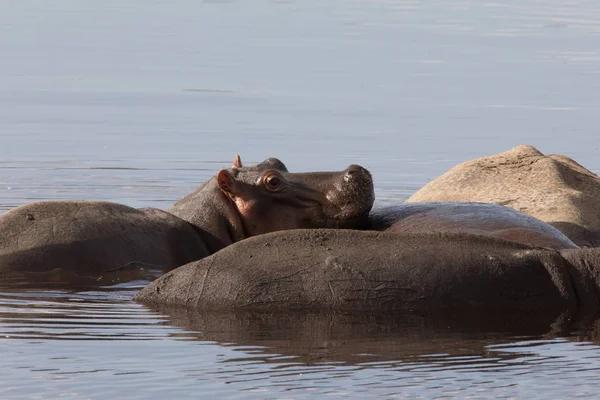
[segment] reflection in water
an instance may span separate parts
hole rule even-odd
[[[600,388],[595,378],[600,371],[600,347],[595,342],[595,325],[578,327],[572,336],[567,336],[574,326],[574,321],[563,317],[516,315],[496,317],[489,315],[454,315],[323,313],[308,312],[280,313],[258,312],[205,313],[177,308],[147,309],[129,300],[146,281],[85,291],[38,290],[34,291],[4,289],[0,295],[0,394],[5,399],[12,395],[77,398],[82,393],[99,396],[118,396],[123,393],[138,393],[139,398],[192,397],[190,392],[200,386],[203,394],[239,398],[301,398],[326,395],[402,397],[431,396],[537,397],[539,391],[560,395],[566,378],[584,394],[592,394]],[[558,383],[554,375],[563,377]]]
[[[196,340],[229,343],[256,349],[252,354],[275,353],[306,365],[334,363],[357,364],[368,362],[416,363],[427,362],[427,357],[433,355],[440,360],[445,357],[465,359],[485,357],[487,345],[512,341],[514,337],[526,338],[553,337],[556,329],[561,329],[551,315],[538,315],[534,318],[527,314],[494,316],[480,313],[458,314],[441,313],[428,315],[409,313],[366,313],[328,312],[319,313],[309,312],[277,313],[257,312],[217,313],[198,312],[193,310],[158,308],[158,312],[169,317],[168,323],[185,329],[185,336]],[[559,324],[565,324],[561,317]]]

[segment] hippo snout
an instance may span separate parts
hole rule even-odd
[[[372,177],[369,171],[361,166],[360,165],[352,164],[345,169],[343,173],[343,187],[341,190],[345,196],[349,196],[354,200],[359,197],[371,197],[373,194],[373,184]]]
[[[352,164],[345,169],[342,174],[338,175],[337,182],[332,185],[327,193],[328,206],[324,208],[327,215],[337,222],[333,226],[340,227],[346,227],[342,220],[352,220],[366,216],[369,212],[374,202],[374,193],[372,176],[368,170],[358,165]],[[347,226],[353,227],[351,224]]]
[[[366,179],[364,178],[371,179],[371,175],[368,170],[359,165],[353,164],[346,168],[344,176],[344,181],[348,183],[356,179]]]

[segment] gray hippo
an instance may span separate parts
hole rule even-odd
[[[0,281],[6,281],[8,273],[45,272],[73,273],[97,278],[119,271],[143,268],[155,277],[173,268],[204,257],[238,241],[257,234],[292,228],[358,228],[365,224],[374,199],[372,179],[368,171],[354,164],[340,172],[289,173],[281,161],[271,158],[255,166],[243,167],[238,157],[231,169],[224,169],[194,192],[170,208],[171,213],[155,209],[137,209],[114,203],[99,201],[53,201],[33,203],[13,209],[0,215]]]
[[[140,291],[134,299],[142,303],[175,305],[204,309],[267,309],[410,310],[499,310],[504,312],[529,310],[536,313],[548,311],[579,313],[592,313],[598,311],[600,287],[600,249],[568,249],[556,251],[487,236],[458,233],[409,234],[397,232],[381,232],[321,229],[317,230],[294,230],[257,236],[234,244],[209,257],[178,268],[164,275]]]
[[[579,246],[600,247],[600,216],[598,199],[600,198],[600,177],[569,158],[561,155],[545,155],[530,145],[520,145],[506,152],[461,163],[427,184],[409,198],[406,202],[460,202],[469,201],[502,204],[523,212],[555,226]]]

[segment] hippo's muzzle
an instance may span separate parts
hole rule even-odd
[[[344,170],[340,176],[336,178],[328,190],[325,191],[328,204],[323,209],[327,218],[333,221],[335,226],[335,221],[352,220],[368,214],[372,207],[374,200],[374,192],[372,176],[368,170],[358,165],[352,164]]]

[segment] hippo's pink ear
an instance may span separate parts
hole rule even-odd
[[[218,172],[217,177],[217,181],[219,188],[225,192],[232,194],[235,194],[235,190],[237,185],[236,181],[229,171],[223,169]]]
[[[242,164],[241,159],[238,153],[237,155],[236,153],[236,157],[233,163],[231,168],[235,169],[242,168]]]

